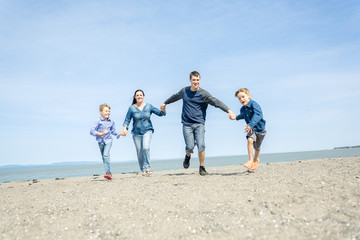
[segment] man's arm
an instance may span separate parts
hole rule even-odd
[[[166,105],[177,101],[181,99],[182,99],[182,95],[185,90],[185,88],[182,89],[177,93],[168,98],[164,103]]]
[[[185,87],[182,89],[177,93],[168,98],[164,103],[160,105],[160,109],[164,112],[166,111],[166,105],[177,101],[181,99],[182,99],[182,95],[185,90]]]
[[[213,96],[207,91],[201,88],[199,88],[199,91],[202,95],[205,102],[217,108],[219,108],[225,112],[229,114],[228,115],[231,120],[235,120],[236,117],[234,113],[221,101]]]

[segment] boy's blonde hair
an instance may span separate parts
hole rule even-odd
[[[110,111],[111,108],[108,104],[104,103],[103,105],[102,103],[99,107],[99,110],[102,111],[104,111],[102,110],[106,107],[108,107]]]
[[[240,91],[241,92],[245,93],[250,96],[251,95],[248,89],[246,88],[243,88],[239,89],[239,90],[235,92],[235,96],[236,98]]]

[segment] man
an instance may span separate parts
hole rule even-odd
[[[182,88],[179,92],[173,95],[160,105],[160,109],[165,112],[166,105],[177,101],[183,98],[182,116],[183,132],[186,148],[186,154],[183,165],[186,170],[190,164],[191,155],[196,144],[198,151],[199,163],[200,161],[199,173],[202,177],[208,174],[204,167],[205,155],[205,143],[204,139],[205,133],[205,129],[206,111],[209,104],[218,108],[228,113],[230,119],[233,119],[237,116],[223,103],[214,97],[207,91],[199,87],[200,83],[200,75],[197,71],[190,72],[190,80],[191,86]]]

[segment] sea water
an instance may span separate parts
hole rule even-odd
[[[84,164],[53,166],[55,165],[33,166],[26,166],[6,169],[0,169],[0,183],[11,181],[22,181],[31,180],[64,178],[85,176],[100,175],[104,174],[104,169],[102,163],[101,162],[94,164]],[[275,153],[261,154],[261,163],[283,162],[329,158],[347,157],[360,156],[360,148],[350,148],[346,149],[340,149],[316,151],[281,153]],[[224,166],[244,164],[248,159],[248,155],[242,155],[238,156],[229,156],[207,157],[205,161],[205,166],[207,167]],[[174,159],[172,160],[155,160],[151,161],[152,171],[173,170],[183,168],[182,165],[183,159]],[[113,174],[135,172],[139,171],[138,163],[134,161],[132,162],[111,163],[111,169]],[[190,164],[190,168],[198,168],[199,163],[197,158],[192,158]]]

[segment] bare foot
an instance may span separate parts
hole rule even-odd
[[[248,162],[244,164],[244,167],[249,168],[251,168],[251,166],[253,162],[252,160],[248,160]]]
[[[260,161],[258,157],[258,159],[254,161],[253,162],[250,168],[249,169],[253,171],[256,170],[257,167]]]
[[[151,173],[152,175],[152,171],[150,169],[146,169],[146,174],[150,175]]]

